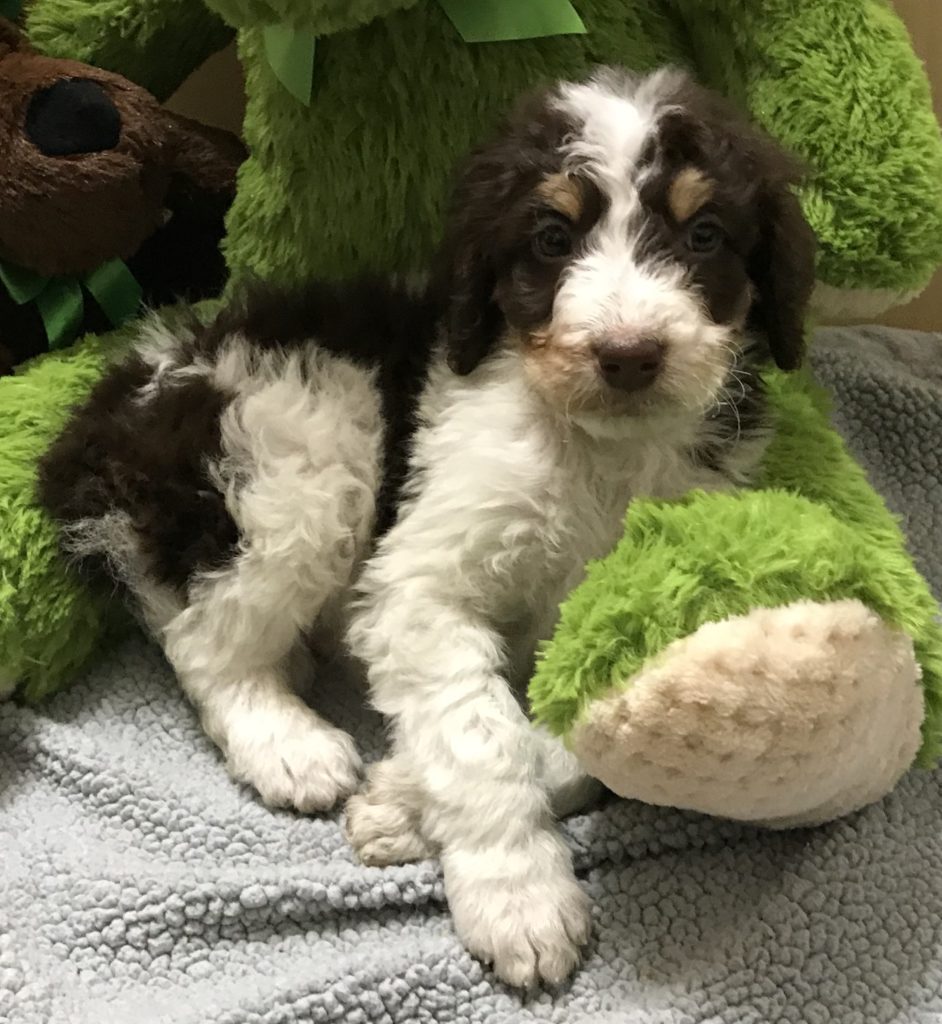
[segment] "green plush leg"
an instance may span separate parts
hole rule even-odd
[[[687,23],[706,81],[741,102],[769,132],[805,158],[814,173],[803,197],[804,208],[820,240],[818,309],[829,316],[874,315],[924,288],[942,258],[942,144],[924,70],[913,51],[905,27],[888,0],[673,0],[672,5]]]
[[[88,338],[67,354],[50,355],[31,364],[21,375],[0,379],[0,489],[0,697],[21,685],[27,699],[37,699],[66,683],[110,631],[120,629],[127,624],[117,605],[91,593],[69,572],[58,554],[55,528],[35,504],[34,493],[37,461],[64,424],[71,406],[82,399],[100,377],[109,353],[125,344],[127,330],[99,338]]]
[[[860,808],[886,794],[910,766],[919,747],[924,701],[912,641],[858,601],[799,602],[710,623],[675,643],[632,677],[629,685],[595,701],[575,726],[569,741],[587,770],[621,795],[777,827],[816,824]]]
[[[0,378],[0,495],[0,699],[16,689],[28,700],[38,700],[68,684],[94,651],[129,630],[132,619],[112,594],[90,589],[67,566],[59,553],[56,528],[37,505],[35,494],[36,473],[39,460],[66,423],[72,407],[84,400],[111,361],[121,358],[141,327],[134,322],[102,336],[88,336],[67,351],[48,354],[27,364],[17,376]],[[192,308],[208,319],[218,311],[218,301],[208,300]],[[160,314],[166,324],[185,311],[184,307],[169,307]]]
[[[597,27],[589,43],[581,36],[474,45],[463,42],[436,2],[423,2],[350,31],[326,34],[335,24],[336,4],[213,2],[239,26],[240,54],[246,73],[247,108],[244,134],[252,155],[241,170],[239,193],[228,217],[227,255],[235,276],[250,272],[288,282],[319,276],[337,277],[370,269],[423,269],[439,236],[441,211],[455,163],[492,130],[511,102],[537,82],[582,75],[599,60],[615,60],[645,69],[665,60],[686,61],[684,33],[647,3],[625,6],[605,0],[581,0],[580,13]],[[306,107],[283,87],[267,62],[259,10],[272,6],[298,29],[305,24],[317,37],[312,103]]]
[[[814,391],[802,380],[774,376],[769,385],[779,419],[761,491],[694,495],[680,503],[639,502],[628,511],[625,536],[613,554],[590,568],[586,581],[565,603],[559,628],[530,685],[534,714],[568,739],[602,780],[621,794],[742,819],[793,823],[817,821],[852,809],[887,792],[916,753],[926,765],[938,756],[942,731],[942,635],[934,599],[907,554],[898,526],[830,426]]]
[[[31,0],[26,9],[25,30],[34,48],[51,56],[79,60],[123,75],[163,100],[169,97],[189,74],[211,55],[225,47],[233,32],[199,0]]]

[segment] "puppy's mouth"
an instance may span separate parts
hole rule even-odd
[[[536,387],[551,403],[567,412],[601,414],[616,416],[638,416],[655,406],[663,406],[665,397],[659,385],[666,364],[666,347],[659,339],[643,338],[633,345],[609,336],[598,336],[581,331],[558,333],[549,328],[521,332],[520,340],[529,376]]]
[[[657,417],[680,411],[703,411],[712,405],[729,368],[720,351],[711,351],[708,345],[683,360],[679,357],[677,344],[662,335],[617,333],[591,334],[585,332],[557,333],[548,328],[521,333],[520,340],[528,375],[536,388],[552,406],[565,415],[619,418]]]

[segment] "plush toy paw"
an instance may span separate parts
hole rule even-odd
[[[925,702],[912,642],[857,600],[824,603],[805,601],[705,624],[689,636],[676,641],[617,690],[592,702],[571,732],[571,745],[588,769],[619,795],[779,827],[816,824],[850,812],[886,795],[912,763],[918,749]]]

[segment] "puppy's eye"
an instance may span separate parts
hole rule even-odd
[[[571,229],[567,223],[561,219],[555,219],[543,223],[539,226],[533,240],[534,251],[539,258],[546,260],[557,260],[567,257],[572,251],[573,245]]]
[[[704,216],[696,219],[688,228],[685,241],[688,249],[692,252],[699,255],[709,255],[718,251],[723,244],[726,236],[723,226],[715,216]]]

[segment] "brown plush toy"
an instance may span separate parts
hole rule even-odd
[[[234,196],[236,172],[246,153],[238,138],[167,112],[149,93],[119,76],[80,63],[43,57],[32,50],[12,23],[0,17],[0,376],[31,356],[72,343],[81,333],[103,331],[132,317],[141,306],[214,296],[221,289],[227,272],[220,252],[225,214]]]

